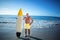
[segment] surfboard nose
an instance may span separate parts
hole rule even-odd
[[[18,16],[23,16],[22,9],[20,8],[18,12]]]

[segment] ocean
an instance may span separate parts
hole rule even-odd
[[[34,29],[34,27],[40,28],[38,27],[42,28],[48,28],[52,26],[54,27],[56,25],[60,25],[60,17],[56,17],[46,16],[29,16],[34,20],[32,25]],[[15,15],[0,15],[0,24],[4,23],[2,24],[6,23],[4,24],[8,23],[6,24],[11,23],[15,24],[16,22],[16,20],[17,16]],[[47,27],[45,27],[45,26],[46,26]]]
[[[59,40],[60,38],[59,34],[60,36],[60,17],[56,17],[46,16],[30,16],[33,20],[33,22],[31,26],[31,40]],[[0,39],[3,40],[18,40],[17,38],[16,37],[16,20],[17,16],[15,15],[0,15]],[[22,32],[21,37],[24,37],[24,27],[21,28],[23,28]],[[20,40],[24,40],[22,39],[18,39]]]

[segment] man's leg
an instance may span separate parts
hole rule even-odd
[[[27,29],[25,29],[25,37],[27,37]]]
[[[20,38],[21,32],[16,32],[16,36],[19,38]]]
[[[28,37],[30,37],[30,29],[28,29]]]

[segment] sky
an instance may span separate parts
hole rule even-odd
[[[55,16],[60,17],[60,0],[0,0],[0,15],[17,15],[20,8],[22,8],[23,14],[24,15],[26,15],[26,13],[29,13],[29,15],[38,16]]]

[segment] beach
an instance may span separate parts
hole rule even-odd
[[[31,30],[30,32],[31,32],[30,37],[31,40],[59,40],[60,39],[60,21],[59,20],[56,21],[56,20],[51,20],[49,19],[49,20],[43,20],[43,19],[40,19],[38,18],[38,19],[36,19],[32,17],[34,19],[34,23],[31,25],[31,29],[30,29]],[[7,17],[6,15],[4,18],[3,16],[0,16],[0,40],[18,40],[16,36],[16,19],[15,16],[9,16]],[[23,38],[19,39],[19,40],[25,40],[23,39],[24,38],[24,26],[22,27],[22,33],[21,36]],[[38,20],[39,19],[39,20]]]

